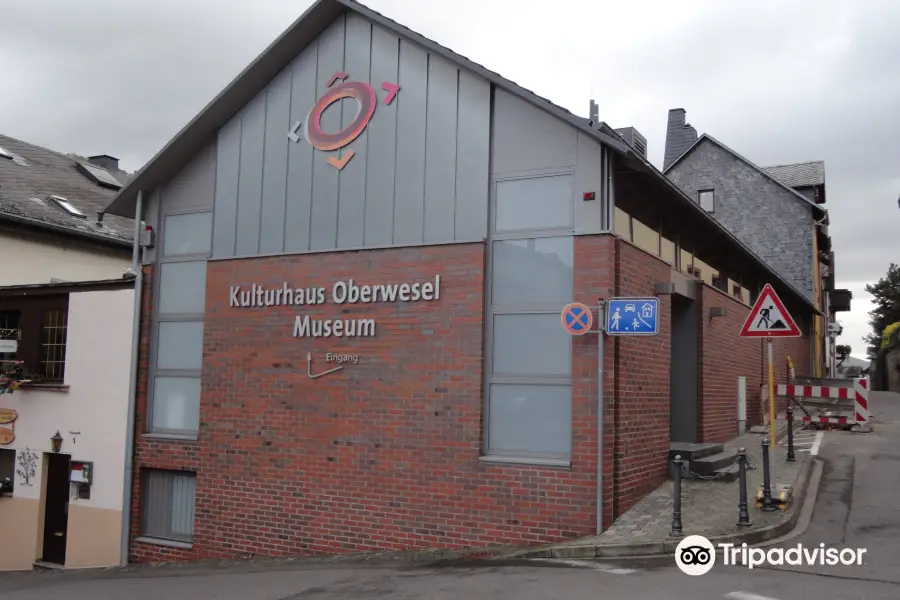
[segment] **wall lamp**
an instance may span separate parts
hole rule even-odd
[[[659,282],[655,284],[655,291],[656,295],[671,295],[675,293],[675,285],[670,282]]]
[[[723,307],[714,307],[716,306],[710,308],[710,317],[713,318],[718,317],[722,317],[726,316],[726,309]]]
[[[61,449],[63,438],[60,434],[58,430],[50,439],[51,444],[51,448],[54,453],[59,453]]]

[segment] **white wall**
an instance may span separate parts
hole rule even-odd
[[[93,461],[94,472],[90,499],[71,499],[72,503],[91,507],[121,510],[123,485],[128,391],[130,368],[134,289],[71,293],[69,303],[65,380],[69,391],[53,391],[34,389],[18,389],[13,395],[0,395],[0,407],[11,408],[18,412],[13,443],[4,447],[19,450],[30,449],[38,455],[36,476],[30,486],[24,485],[22,477],[16,474],[14,497],[39,499],[41,491],[41,474],[42,452],[50,452],[50,437],[58,430],[64,438],[61,452],[71,455],[72,460]]]
[[[121,278],[125,269],[131,264],[130,253],[126,252],[120,257],[111,252],[91,251],[61,244],[56,245],[6,234],[0,234],[0,255],[3,259],[3,264],[0,270],[0,286],[50,283],[51,277],[69,281],[92,281]]]

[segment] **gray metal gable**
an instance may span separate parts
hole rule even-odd
[[[218,132],[212,258],[484,240],[486,235],[491,104],[491,84],[351,10],[339,16]],[[311,110],[330,89],[361,82],[374,92],[371,118],[356,138],[340,149],[315,150],[302,126]],[[328,133],[352,130],[359,113],[356,101],[336,102],[321,114],[321,130]]]
[[[582,130],[606,145],[627,156],[635,155],[616,135],[614,131],[603,123],[595,127],[586,119],[579,117],[501,76],[380,14],[353,0],[318,0],[246,68],[151,159],[104,209],[110,214],[133,217],[138,190],[151,190],[169,177],[203,148],[208,141],[216,136],[216,132],[279,74],[296,56],[298,48],[305,48],[324,31],[344,12],[351,11],[398,36],[421,46],[427,53],[439,56],[455,64],[461,69],[515,95]]]
[[[318,0],[157,153],[106,208],[107,212],[131,217],[134,213],[138,191],[142,190],[153,198],[153,191],[179,171],[211,142],[215,144],[220,130],[239,113],[290,64],[297,58],[298,49],[306,48],[344,13],[351,11],[402,39],[419,45],[427,54],[445,58],[476,79],[481,78],[494,86],[577,128],[587,138],[600,143],[618,153],[617,168],[641,172],[657,180],[673,193],[674,208],[692,211],[694,219],[723,233],[736,250],[767,270],[771,269],[742,242],[703,211],[675,185],[643,157],[631,150],[608,125],[579,117],[491,71],[408,29],[352,0]],[[218,247],[227,249],[233,243],[227,227],[220,227]],[[240,181],[227,181],[228,171],[218,170],[216,185],[240,186]],[[257,235],[262,245],[263,234],[252,234],[252,225],[249,233],[243,234],[241,245],[246,244],[251,248]],[[303,247],[302,239],[290,242],[287,228],[282,242],[286,249],[295,243]],[[227,208],[228,215],[239,210],[236,204]],[[334,234],[328,228],[324,236],[327,242]],[[236,230],[234,235],[235,255],[239,247]],[[285,228],[291,218],[285,208]],[[249,191],[253,187],[245,181],[244,186]],[[263,228],[262,210],[258,221]],[[373,214],[384,216],[380,211]],[[255,206],[255,191],[252,195]]]

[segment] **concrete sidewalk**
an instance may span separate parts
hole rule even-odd
[[[795,430],[795,449],[804,448],[796,453],[796,462],[786,462],[786,422],[775,449],[770,454],[773,476],[773,493],[779,486],[790,486],[794,497],[785,509],[766,513],[756,507],[756,493],[764,481],[760,446],[766,434],[748,433],[724,445],[726,449],[746,447],[748,459],[747,486],[751,526],[738,527],[739,481],[693,479],[682,481],[682,530],[684,535],[702,535],[716,542],[757,543],[783,535],[794,527],[805,494],[812,462],[808,443],[798,447],[799,438],[810,440],[816,431]],[[615,557],[642,556],[672,553],[681,539],[670,537],[673,511],[673,483],[670,479],[622,515],[602,535],[583,538],[551,546],[520,551],[516,556],[554,558]],[[729,470],[738,470],[736,462]]]

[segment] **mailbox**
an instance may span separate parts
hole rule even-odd
[[[73,483],[86,485],[90,486],[92,482],[93,466],[93,462],[77,461],[70,461],[70,482]]]

